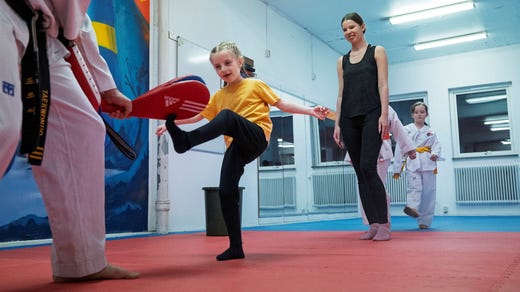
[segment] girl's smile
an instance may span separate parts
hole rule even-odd
[[[212,54],[210,60],[217,74],[222,80],[228,84],[236,83],[242,80],[243,78],[240,73],[240,70],[242,66],[243,60],[235,55],[232,51],[228,50],[224,50],[224,51]]]

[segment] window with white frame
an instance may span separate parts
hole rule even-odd
[[[415,103],[420,101],[424,101],[426,94],[410,95],[406,98],[394,99],[391,96],[389,104],[394,110],[397,114],[402,124],[406,125],[414,122],[411,113],[411,106]]]
[[[294,144],[293,121],[292,115],[286,114],[280,111],[271,111],[270,117],[273,123],[273,129],[271,135],[269,144],[266,150],[260,155],[260,167],[294,165]]]
[[[325,165],[344,161],[346,152],[344,149],[340,149],[333,140],[333,136],[335,121],[330,119],[323,120],[318,120],[315,124],[317,128],[317,138],[314,145],[317,150],[315,156],[316,165]],[[426,92],[418,92],[420,93],[415,93],[391,96],[390,99],[390,104],[398,115],[403,125],[405,125],[413,122],[410,112],[411,105],[418,101],[423,101],[426,96]],[[393,148],[395,148],[395,142],[393,142]]]
[[[317,156],[316,158],[317,164],[324,164],[332,162],[344,161],[346,151],[338,146],[333,139],[333,135],[334,131],[335,121],[331,119],[317,120],[316,118],[317,132],[317,139],[314,139],[317,150]]]
[[[472,157],[509,154],[512,153],[511,127],[509,105],[509,95],[508,93],[511,82],[491,85],[479,86],[464,88],[450,90],[450,101],[454,125],[453,137],[454,147],[454,157]]]

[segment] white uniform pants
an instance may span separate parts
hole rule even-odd
[[[64,277],[79,277],[98,272],[106,266],[105,249],[104,175],[104,148],[105,130],[103,122],[90,104],[74,78],[69,64],[61,58],[50,65],[51,83],[51,104],[49,112],[48,125],[43,162],[40,167],[33,167],[33,174],[42,195],[46,208],[53,237],[51,260],[53,275]],[[14,20],[16,16],[4,1],[0,1],[0,57],[2,68],[0,75],[2,82],[13,83],[15,87],[14,97],[2,91],[0,98],[0,140],[2,144],[0,152],[0,175],[4,172],[11,159],[19,139],[22,115],[19,67],[18,63],[20,50],[27,43],[14,34],[16,30],[27,30],[23,22]],[[57,39],[48,39],[49,43],[56,46]]]
[[[22,105],[20,97],[20,81],[19,63],[25,47],[28,41],[28,32],[26,28],[24,30],[25,23],[13,13],[4,1],[0,1],[0,65],[2,68],[0,71],[0,80],[2,88],[0,95],[0,178],[3,176],[13,156],[19,141],[21,125]]]
[[[423,224],[429,226],[431,226],[435,210],[436,194],[436,176],[433,171],[407,171],[407,183],[408,187],[407,200],[407,206],[416,209],[420,215],[417,219],[418,224]]]

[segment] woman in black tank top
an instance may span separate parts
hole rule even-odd
[[[383,47],[369,45],[364,36],[366,26],[360,15],[354,12],[346,15],[340,20],[345,39],[352,44],[352,49],[345,55],[339,58],[337,65],[339,87],[334,135],[334,139],[338,146],[348,151],[358,179],[359,192],[363,208],[366,214],[371,228],[359,238],[359,239],[381,241],[390,239],[390,226],[388,222],[388,213],[385,187],[377,173],[377,161],[383,140],[388,134],[388,63],[386,53]]]

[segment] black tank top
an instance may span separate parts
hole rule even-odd
[[[344,56],[342,61],[343,75],[343,87],[341,109],[341,118],[350,118],[361,115],[364,115],[381,106],[380,97],[378,87],[378,79],[377,66],[375,58],[375,46],[368,45],[366,52],[360,62],[353,64],[350,61],[350,51]]]

